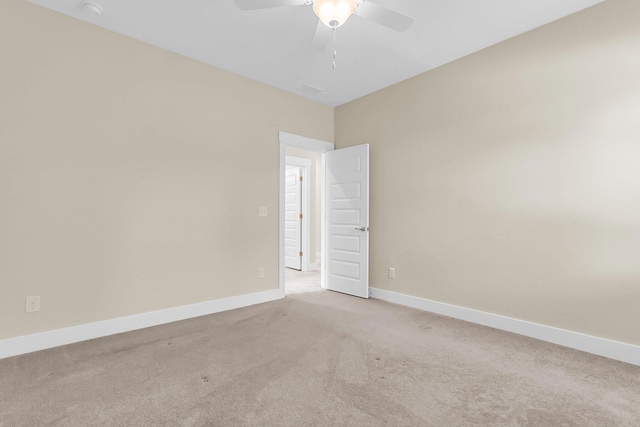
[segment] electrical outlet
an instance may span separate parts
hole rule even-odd
[[[39,312],[40,310],[40,296],[29,296],[31,297],[26,297],[26,304],[25,311],[26,313]]]
[[[258,278],[264,278],[265,276],[264,268],[263,267],[259,267],[258,272]]]
[[[395,279],[396,277],[396,273],[395,268],[389,268],[388,271],[388,277],[391,279]]]
[[[259,216],[262,217],[267,217],[268,215],[268,211],[267,207],[259,207]]]

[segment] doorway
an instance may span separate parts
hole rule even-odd
[[[317,256],[317,240],[308,254],[308,259],[315,257],[320,269],[320,289],[326,289],[364,298],[369,298],[369,144],[363,144],[335,150],[332,143],[281,132],[279,136],[280,162],[279,213],[279,288],[283,296],[285,295],[285,281],[288,271],[296,271],[285,268],[285,206],[286,160],[287,152],[304,156],[309,152],[316,164],[316,174],[320,171],[324,176],[317,179],[320,207],[316,220],[320,219],[320,256]]]
[[[321,265],[320,226],[321,203],[320,198],[324,174],[322,164],[322,153],[316,153],[293,147],[286,147],[285,186],[285,202],[284,206],[285,216],[285,234],[284,238],[285,250],[285,294],[312,292],[321,290],[320,272],[318,266]]]
[[[334,144],[329,142],[317,140],[296,135],[280,132],[279,138],[280,144],[280,236],[279,287],[283,294],[288,293],[310,292],[324,288],[323,259],[324,237],[324,153],[333,150]],[[301,245],[300,268],[296,268],[296,260],[290,257],[295,254],[295,238],[298,232],[295,227],[293,210],[294,206],[293,187],[287,188],[287,168],[292,176],[294,168],[299,168],[302,177],[301,196],[302,220],[300,226]]]

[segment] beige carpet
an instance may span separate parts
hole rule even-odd
[[[289,294],[284,300],[114,336],[0,361],[0,426],[246,426],[380,426],[640,426],[640,368],[522,337],[374,300],[365,300],[318,289],[309,273],[299,274],[300,284],[295,285],[296,273],[288,273]]]

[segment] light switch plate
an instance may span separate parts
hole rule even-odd
[[[259,207],[259,216],[262,217],[267,217],[268,215],[268,211],[267,207]]]

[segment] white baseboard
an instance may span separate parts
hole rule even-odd
[[[510,332],[590,353],[616,360],[640,366],[640,347],[633,345],[556,328],[516,319],[466,308],[370,287],[370,297],[430,312]]]
[[[265,291],[171,308],[76,326],[0,340],[0,359],[69,344],[168,323],[253,305],[276,300],[284,297],[284,293],[279,289]]]
[[[307,271],[315,271],[319,270],[318,264],[316,263],[310,263],[309,266],[309,270]]]

